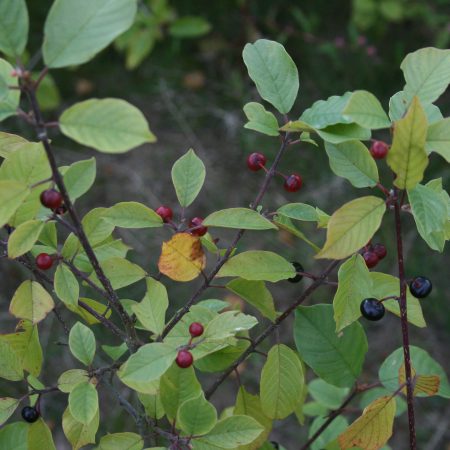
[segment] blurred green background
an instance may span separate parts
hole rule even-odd
[[[310,1],[226,0],[212,2],[203,0],[147,0],[141,4],[139,17],[133,29],[88,64],[69,70],[56,70],[51,73],[57,89],[48,81],[41,96],[48,120],[56,120],[63,109],[77,101],[92,97],[117,97],[127,99],[143,111],[159,141],[121,156],[97,155],[97,181],[90,194],[78,201],[77,206],[82,215],[95,206],[110,206],[118,201],[135,200],[156,208],[161,204],[169,205],[180,215],[170,177],[172,163],[192,146],[205,163],[208,176],[203,191],[187,213],[188,217],[205,216],[214,210],[234,206],[246,206],[254,199],[263,175],[247,171],[245,161],[248,152],[261,151],[271,160],[277,151],[278,140],[243,129],[245,118],[241,106],[250,101],[259,101],[256,90],[247,75],[241,56],[244,44],[262,37],[282,42],[296,63],[300,74],[300,96],[289,117],[295,118],[315,101],[356,89],[365,89],[377,95],[387,111],[390,96],[402,89],[404,82],[399,66],[406,53],[428,46],[447,48],[450,42],[450,4],[448,0],[413,1],[399,0]],[[406,217],[404,235],[408,276],[423,274],[433,279],[433,295],[422,303],[429,328],[412,330],[412,342],[426,349],[449,371],[450,316],[448,286],[450,260],[448,251],[442,255],[432,252],[416,233],[412,217]],[[282,172],[298,171],[304,177],[304,187],[298,193],[290,194],[283,191],[281,179],[275,179],[263,203],[265,209],[272,211],[284,203],[299,201],[316,205],[329,214],[350,198],[367,194],[370,190],[360,192],[331,172],[324,149],[302,144],[291,148],[279,167]],[[450,406],[440,398],[417,400],[418,447],[425,450],[450,450]],[[363,379],[369,382],[376,380],[378,367],[386,356],[401,345],[400,321],[390,315],[381,323],[365,325],[369,338],[369,349]],[[261,248],[278,251],[288,259],[301,261],[307,271],[318,272],[323,265],[312,259],[313,253],[303,242],[285,234],[247,233],[239,245],[239,249]],[[42,379],[46,385],[52,385],[62,370],[74,367],[74,360],[59,341],[65,341],[60,324],[51,316],[41,326],[41,341],[47,353]],[[133,247],[132,258],[152,274],[157,273],[156,265],[162,240],[171,236],[166,230],[131,232],[122,229],[119,234]],[[1,293],[1,332],[11,332],[14,323],[6,312],[8,303],[20,280],[30,276],[11,261],[0,260]],[[31,61],[41,45],[43,25],[51,0],[28,1],[31,19],[29,51]],[[130,430],[128,419],[107,392],[102,399],[101,432]],[[305,429],[292,418],[275,425],[272,438],[291,450],[305,439]],[[59,163],[63,165],[92,156],[94,152],[51,132]],[[388,216],[374,240],[388,246],[388,256],[376,269],[396,275],[393,217]],[[172,312],[185,302],[201,280],[182,284],[163,279],[169,290]],[[263,361],[257,354],[244,365],[240,379],[254,393]],[[270,287],[280,310],[301,292],[302,286],[281,283]],[[44,415],[58,427],[64,405],[62,396],[53,394],[44,400]],[[432,155],[425,180],[443,176],[444,186],[449,187],[449,172],[442,157]],[[391,448],[407,449],[407,424],[405,414],[397,421]],[[217,393],[214,402],[221,407],[231,406],[237,381],[230,379]],[[0,125],[0,129],[33,138],[28,126],[11,118]],[[324,242],[324,232],[306,224],[301,230],[319,246]],[[333,290],[322,287],[308,302],[332,302]],[[121,298],[141,299],[144,287],[139,284],[120,292]],[[437,102],[446,117],[450,111],[450,91]],[[18,396],[24,387],[1,384],[3,392]],[[383,160],[378,164],[386,185],[391,182],[391,176]],[[282,341],[292,343],[289,323],[279,334]],[[211,290],[202,298],[224,298],[224,290]],[[232,233],[217,232],[221,245],[229,244]],[[114,344],[114,340],[97,327],[102,343]],[[67,445],[59,432],[57,448],[66,449]],[[389,141],[389,134],[379,133],[374,136]],[[62,312],[70,324],[75,317]],[[264,346],[268,347],[276,341],[272,337]],[[206,386],[213,379],[204,376]]]

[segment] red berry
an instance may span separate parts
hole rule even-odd
[[[265,156],[261,153],[259,153],[255,152],[250,154],[247,159],[247,165],[250,170],[254,171],[258,171],[264,166],[265,166],[267,160]]]
[[[303,181],[302,180],[301,176],[297,174],[291,174],[285,179],[284,188],[286,191],[291,192],[295,192],[299,190],[302,186]]]
[[[193,358],[192,353],[186,350],[182,350],[177,353],[176,361],[177,365],[181,368],[187,368],[191,366],[193,362]]]
[[[205,235],[208,229],[206,226],[202,226],[203,220],[203,219],[199,217],[195,217],[190,221],[189,226],[191,227],[189,228],[198,227],[190,231],[191,234],[195,236],[200,236],[198,237]]]
[[[173,212],[171,208],[169,207],[164,206],[160,206],[156,211],[156,212],[162,219],[166,223],[171,221],[173,216]]]
[[[192,337],[198,337],[202,335],[204,331],[204,328],[202,324],[198,322],[194,322],[190,324],[189,331]]]
[[[62,205],[55,209],[54,208],[54,213],[58,215],[62,215],[66,213],[67,212],[67,208],[63,203]]]
[[[40,253],[36,258],[36,264],[39,269],[43,270],[47,270],[51,268],[53,264],[53,259],[49,254],[45,253]]]
[[[370,148],[370,152],[374,159],[381,159],[385,158],[389,150],[389,148],[388,144],[382,141],[378,141],[376,140],[374,141],[373,141],[371,146]]]
[[[53,210],[56,209],[62,205],[63,199],[61,193],[54,189],[47,189],[41,193],[40,198],[41,204],[46,207]]]
[[[379,259],[379,260],[383,259],[387,255],[387,251],[385,246],[382,244],[378,243],[373,246],[373,251],[377,256]]]
[[[379,260],[379,258],[375,252],[371,251],[366,251],[362,255],[368,268],[372,268],[376,266],[378,264]]]

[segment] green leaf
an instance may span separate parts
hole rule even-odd
[[[161,400],[166,414],[169,420],[172,421],[176,418],[179,406],[188,400],[188,399],[196,397],[201,394],[202,390],[201,386],[196,377],[194,368],[192,366],[184,369],[180,368],[174,363],[164,374],[161,378],[160,389]]]
[[[11,217],[16,211],[20,206],[23,201],[29,194],[29,190],[25,184],[17,182],[8,180],[4,181],[2,180],[0,183],[0,226],[5,225]]]
[[[349,388],[341,388],[334,386],[319,378],[318,378],[311,381],[308,385],[308,392],[314,400],[323,405],[327,408],[333,410],[338,409],[345,398],[349,392]]]
[[[446,118],[431,124],[428,128],[426,140],[426,150],[428,153],[433,151],[437,153],[443,157],[447,162],[450,162],[450,118]]]
[[[24,51],[27,42],[28,34],[29,21],[27,8],[25,0],[3,0],[0,4],[0,51],[13,58],[21,56]]]
[[[251,102],[244,105],[243,109],[248,121],[244,126],[244,128],[253,130],[266,135],[271,136],[279,136],[279,127],[278,122],[275,116],[270,112],[266,111],[266,110],[262,104],[255,102]]]
[[[35,324],[43,320],[46,316],[54,307],[54,303],[52,298],[48,292],[38,283],[30,280],[25,280],[16,291],[11,301],[9,310],[15,317],[28,320]]]
[[[197,448],[196,443],[206,444],[218,448],[233,449],[240,445],[250,444],[264,431],[263,427],[254,419],[252,417],[241,415],[234,415],[221,420],[220,420],[208,434],[193,440],[194,448]]]
[[[13,134],[2,132],[0,130],[0,157],[8,158],[10,154],[21,147],[28,142],[28,141],[20,136]]]
[[[371,129],[376,129],[389,128],[391,123],[382,106],[377,98],[369,92],[361,90],[353,92],[342,112],[343,116],[363,127]]]
[[[0,445],[3,450],[28,450],[27,436],[29,427],[29,425],[23,421],[19,422],[15,422],[5,426],[0,429]]]
[[[144,407],[146,414],[151,418],[158,420],[165,416],[165,412],[161,400],[161,396],[159,392],[153,395],[138,393],[139,402],[140,401]]]
[[[151,143],[157,140],[150,130],[146,119],[140,110],[124,100],[111,98],[105,99],[91,99],[77,103],[64,111],[60,118],[60,126],[61,132],[70,138],[83,145],[89,146],[103,153],[123,153],[147,142]]]
[[[226,288],[235,294],[241,297],[250,304],[260,311],[263,316],[273,321],[275,320],[277,316],[272,296],[270,292],[263,281],[254,281],[238,278],[229,282],[226,286]]]
[[[204,183],[206,172],[204,164],[200,158],[196,154],[193,149],[191,149],[175,162],[172,168],[171,173],[173,183],[179,203],[183,207],[189,206],[195,199],[199,193]]]
[[[19,361],[20,367],[36,377],[40,375],[43,359],[43,354],[39,339],[39,334],[37,325],[32,325],[29,321],[21,320],[18,324],[14,333],[0,335],[0,339],[9,344]]]
[[[231,228],[253,230],[258,230],[277,229],[276,225],[275,225],[256,211],[246,208],[230,208],[222,210],[216,211],[212,213],[204,219],[203,224],[204,226]]]
[[[70,350],[75,357],[81,362],[88,367],[92,363],[95,355],[96,345],[95,336],[91,329],[84,325],[81,322],[77,322],[70,331],[69,338],[69,344]]]
[[[131,309],[143,326],[148,330],[158,335],[162,333],[165,323],[165,314],[169,304],[167,291],[164,285],[158,281],[152,278],[146,278],[147,287],[147,291],[141,302],[132,306]]]
[[[376,387],[361,394],[359,406],[361,409],[365,409],[368,405],[380,397],[389,395],[391,391],[389,391],[383,387]],[[407,404],[405,400],[401,397],[397,395],[395,396],[396,406],[396,411],[395,416],[398,417],[404,413],[407,409]]]
[[[49,12],[45,23],[44,32],[43,55],[45,64],[50,68],[58,68],[81,64],[88,61],[107,46],[118,36],[128,29],[132,25],[136,12],[137,6],[135,0],[96,0],[95,3],[89,0],[80,0],[76,2],[69,0],[55,0]]]
[[[99,412],[98,408],[92,420],[87,424],[80,422],[74,418],[70,411],[70,407],[67,407],[63,414],[62,421],[62,425],[65,436],[72,446],[72,450],[78,450],[86,445],[95,443],[95,436],[99,426]]]
[[[31,250],[38,238],[44,226],[44,222],[37,220],[30,220],[19,225],[10,236],[8,240],[8,256],[13,259],[23,255]]]
[[[9,89],[6,95],[0,98],[0,121],[1,121],[11,116],[16,115],[20,100],[20,89]],[[0,78],[7,86],[18,87],[18,78],[11,75],[14,69],[8,62],[0,58]],[[0,34],[2,31],[2,25],[0,22]],[[12,0],[8,0],[7,4],[11,3]],[[0,11],[0,18],[1,16],[1,9]],[[2,2],[2,7],[4,2]],[[1,40],[1,34],[0,35]]]
[[[40,81],[39,88],[36,93],[37,100],[40,107],[42,111],[52,111],[58,108],[62,102],[60,92],[56,83],[53,77],[48,72],[45,77]],[[40,75],[37,73],[32,75],[37,79]]]
[[[249,416],[255,419],[258,423],[264,427],[264,431],[259,436],[252,444],[250,448],[259,448],[266,440],[270,434],[272,427],[272,420],[263,413],[260,399],[257,395],[253,395],[247,392],[242,385],[239,389],[233,413],[235,415],[242,415]]]
[[[211,24],[205,19],[201,17],[197,16],[184,16],[173,21],[170,25],[168,30],[170,34],[175,37],[182,38],[195,38],[207,34],[211,29]]]
[[[116,433],[108,434],[102,437],[99,444],[94,450],[143,450],[144,444],[142,437],[135,433],[125,432],[123,433]]]
[[[125,354],[128,348],[127,347],[126,343],[123,343],[117,346],[102,345],[101,347],[104,352],[114,361],[118,360],[121,356]]]
[[[438,395],[444,398],[450,398],[450,385],[446,374],[441,365],[437,362],[424,350],[416,346],[410,345],[411,362],[416,372],[416,375],[437,375],[440,379],[440,383]],[[397,391],[399,384],[399,369],[404,364],[403,351],[402,347],[396,350],[387,357],[379,369],[379,378],[382,384],[391,392]],[[417,396],[427,396],[423,393],[418,393]]]
[[[326,142],[334,144],[338,144],[349,141],[356,140],[369,140],[371,136],[370,130],[353,123],[348,124],[338,124],[329,126],[325,128],[316,130],[318,135]]]
[[[14,398],[8,397],[1,397],[0,400],[0,425],[3,425],[9,418],[14,412],[19,404],[19,400]]]
[[[0,352],[1,356],[0,361],[0,377],[12,381],[18,381],[23,379],[23,370],[21,362],[19,357],[12,347],[6,340],[0,339]]]
[[[370,297],[381,299],[387,297],[400,295],[400,284],[398,278],[391,275],[377,272],[370,272],[370,276],[372,280],[372,287]],[[421,306],[420,301],[416,298],[407,289],[407,298],[408,320],[410,323],[422,328],[426,326]],[[383,304],[387,310],[400,317],[400,311],[399,302],[395,299],[383,300]]]
[[[67,305],[71,305],[77,308],[80,291],[79,293],[79,286],[78,282],[76,278],[70,270],[65,264],[59,264],[56,270],[54,278],[54,289],[57,296]]]
[[[75,313],[81,317],[87,324],[91,325],[100,323],[100,321],[96,318],[89,312],[77,304],[73,305],[70,303],[66,303],[66,308]],[[108,309],[108,305],[88,298],[81,297],[78,301],[84,303],[99,314],[105,316],[103,317],[109,318],[111,314],[111,309]]]
[[[278,215],[274,216],[274,223],[280,228],[292,234],[305,242],[314,249],[316,253],[320,251],[320,248],[306,237],[303,232],[300,231],[293,223],[291,219],[283,214]]]
[[[447,204],[443,196],[438,192],[429,187],[417,184],[414,189],[408,191],[408,196],[413,216],[419,233],[431,248],[440,252],[444,251],[445,241],[445,228],[448,218]]]
[[[65,393],[70,393],[74,387],[81,383],[87,383],[89,380],[89,375],[87,371],[83,369],[71,369],[62,373],[58,379],[57,385],[59,390]]]
[[[82,424],[87,425],[93,420],[98,411],[99,406],[98,403],[98,394],[94,385],[88,382],[81,382],[74,387],[69,393],[68,402],[70,412],[74,419]]]
[[[243,59],[248,71],[250,77],[255,83],[259,93],[262,98],[272,104],[280,113],[285,114],[290,111],[296,99],[299,87],[299,80],[297,67],[292,59],[281,44],[274,41],[264,39],[260,39],[253,44],[246,44],[243,51]]]
[[[136,282],[144,278],[147,274],[141,267],[136,264],[132,263],[126,259],[118,257],[113,257],[101,263],[101,266],[106,276],[111,282],[113,289],[120,289]],[[100,283],[95,274],[91,274],[91,280],[100,286]]]
[[[302,203],[291,203],[281,206],[276,212],[292,219],[302,221],[313,221],[313,222],[318,220],[317,213],[316,209],[312,206]]]
[[[96,161],[94,157],[89,159],[75,162],[68,168],[63,177],[69,196],[72,201],[76,200],[88,191],[94,183],[96,175]]]
[[[44,449],[49,450],[56,450],[56,449],[51,432],[48,426],[41,417],[35,422],[29,426],[28,431],[27,439],[28,445],[27,450],[40,450]]]
[[[304,122],[316,130],[324,129],[332,125],[341,124],[349,124],[353,122],[353,120],[343,116],[343,111],[352,95],[352,92],[347,92],[341,96],[332,96],[325,100],[318,100],[309,108],[302,113],[299,120]]]
[[[396,121],[402,119],[406,113],[411,103],[412,98],[409,98],[404,91],[399,91],[390,98],[389,105],[389,115],[392,121]],[[435,105],[431,103],[426,103],[422,105],[428,121],[431,124],[439,121],[443,119],[443,116],[439,108]]]
[[[46,222],[43,229],[40,234],[38,240],[45,245],[50,247],[56,250],[58,244],[56,226],[55,222]]]
[[[312,450],[321,450],[329,447],[324,447],[335,439],[348,427],[348,423],[347,419],[341,416],[337,416],[331,423],[318,437],[311,445],[310,448]],[[311,438],[328,419],[325,417],[316,417],[310,426],[308,433],[308,437]]]
[[[292,350],[283,344],[279,344],[272,347],[268,354],[268,356],[261,373],[260,390],[261,406],[264,414],[273,419],[283,419],[293,412],[302,400],[302,396],[304,381],[304,377],[302,365],[297,353]]]
[[[406,95],[410,98],[417,96],[422,103],[431,103],[438,99],[441,94],[445,91],[450,81],[450,50],[444,50],[428,47],[416,51],[407,55],[403,61],[400,67],[403,71],[406,82],[404,89]]]
[[[216,276],[219,277],[239,277],[251,280],[262,280],[274,282],[294,277],[295,275],[295,269],[289,261],[275,253],[267,251],[252,250],[241,253],[229,259],[222,267]]]
[[[428,164],[428,158],[425,149],[425,145],[428,123],[423,109],[417,97],[415,96],[405,117],[395,122],[393,142],[391,147],[387,156],[387,163],[397,176],[393,183],[400,189],[411,189],[423,179],[424,172]]]
[[[327,231],[327,238],[324,247],[315,257],[317,258],[342,259],[352,254],[364,246],[372,237],[379,228],[386,209],[385,203],[383,199],[373,196],[366,196],[351,201],[347,203],[334,212],[329,221]]]
[[[238,311],[227,311],[219,314],[206,325],[202,339],[207,342],[218,341],[234,336],[238,332],[251,329],[259,322],[252,316],[241,313]],[[199,346],[199,349],[203,345],[203,341]]]
[[[202,435],[208,433],[213,428],[217,421],[217,412],[214,406],[206,400],[203,393],[202,393],[197,396],[187,400],[181,404],[178,410],[176,424],[187,435]]]
[[[336,333],[340,331],[355,321],[361,316],[360,307],[361,302],[366,298],[370,297],[372,290],[372,280],[370,277],[370,273],[364,260],[361,255],[355,254],[350,258],[339,268],[338,275],[338,288],[333,300],[334,315],[334,319],[336,323]]]
[[[138,351],[129,357],[129,359],[122,365],[117,373],[119,378],[123,383],[139,392],[146,393],[153,393],[147,392],[149,384],[154,381],[159,379],[169,368],[175,359],[177,354],[177,349],[165,343],[151,343],[140,347]]]
[[[349,180],[352,185],[358,188],[375,186],[379,180],[378,170],[375,162],[369,151],[365,145],[359,141],[350,141],[340,144],[334,145],[326,142],[325,147],[329,160],[331,168],[335,174]]]
[[[102,218],[117,227],[126,228],[150,228],[163,226],[163,222],[160,216],[151,209],[140,203],[136,202],[121,202],[109,208]]]
[[[359,377],[368,347],[367,339],[361,325],[356,322],[347,327],[337,335],[335,331],[336,325],[333,318],[333,309],[332,305],[321,304],[309,307],[299,307],[296,312],[294,330],[295,343],[302,359],[316,374],[330,384],[340,387],[351,387]],[[326,353],[327,357],[322,356]]]

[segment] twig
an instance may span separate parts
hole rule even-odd
[[[219,259],[215,267],[211,271],[202,284],[189,300],[173,317],[161,334],[159,339],[163,340],[167,335],[189,310],[192,305],[198,300],[203,292],[209,287],[211,282],[219,271],[222,266],[227,262],[237,244],[246,230],[240,229],[237,233],[235,237],[223,256],[223,257]],[[264,179],[263,183],[251,207],[255,211],[266,192],[275,172],[281,158],[288,145],[288,133],[282,137],[282,143],[274,160]]]
[[[410,445],[410,450],[416,450],[416,437],[415,428],[414,405],[414,401],[412,377],[408,327],[407,314],[406,287],[403,250],[402,235],[400,211],[401,207],[398,197],[395,202],[395,224],[398,259],[398,264],[400,288],[400,296],[399,300],[403,347],[407,395],[408,418]]]
[[[259,344],[267,338],[271,333],[275,331],[282,322],[307,298],[320,286],[324,284],[324,281],[330,272],[341,262],[337,260],[331,263],[322,273],[317,280],[312,283],[295,302],[294,302],[272,323],[263,331],[241,355],[235,362],[226,369],[206,392],[206,397],[208,400],[229,375],[253,352]]]

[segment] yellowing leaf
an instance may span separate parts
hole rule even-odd
[[[46,316],[54,307],[54,303],[52,297],[39,283],[29,280],[22,283],[16,291],[11,302],[9,312],[18,318],[30,320],[34,325],[42,320],[46,317]]]
[[[342,259],[352,254],[365,245],[372,237],[379,227],[386,208],[384,200],[374,196],[366,196],[350,201],[334,212],[329,221],[327,231],[327,237],[326,242],[323,248],[315,257],[317,258]]]
[[[176,281],[188,281],[192,280],[198,276],[204,268],[206,263],[206,259],[199,238],[186,233],[178,233],[173,236],[171,240],[163,243],[161,255],[158,262],[158,267],[161,273]]]
[[[393,424],[396,407],[396,403],[393,396],[384,396],[374,401],[365,408],[362,415],[351,424],[343,433],[339,435],[338,440],[341,450],[345,450],[355,447],[359,447],[364,450],[377,450],[384,446],[392,434]]]
[[[428,124],[426,115],[417,97],[414,97],[410,107],[404,118],[395,122],[394,131],[393,143],[387,157],[387,163],[397,176],[393,183],[400,189],[412,189],[423,179],[424,171],[428,164],[428,158],[425,150],[425,146]]]
[[[415,369],[411,366],[411,375],[413,379],[414,391],[413,390],[414,395],[423,394],[427,396],[431,396],[436,395],[439,390],[440,384],[440,377],[437,375],[417,375]],[[403,362],[399,369],[399,385],[404,384],[406,380],[405,366]],[[401,391],[406,395],[406,385]]]

